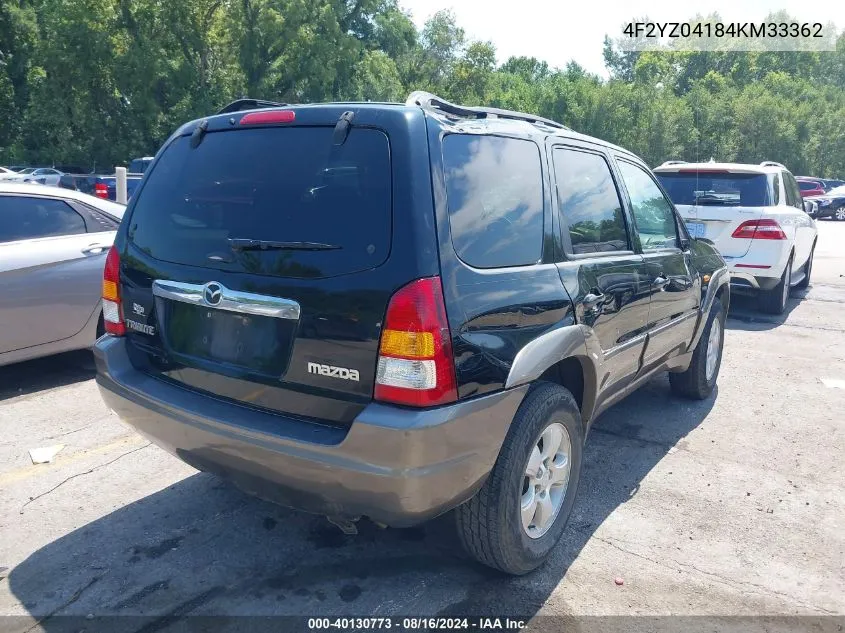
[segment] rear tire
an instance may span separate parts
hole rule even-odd
[[[542,382],[533,387],[522,403],[513,420],[496,462],[485,484],[475,496],[454,511],[459,539],[468,554],[483,564],[511,575],[523,575],[535,569],[544,563],[562,535],[573,505],[579,481],[582,461],[583,433],[580,411],[572,394],[560,385]],[[568,440],[569,453],[565,461],[556,447],[550,459],[537,463],[535,455],[542,459],[545,450],[544,439],[551,430]],[[568,461],[568,472],[565,489],[554,496],[554,486],[543,490],[541,481],[554,481],[553,471],[559,472],[559,465]],[[555,508],[544,522],[538,499],[542,499],[549,508]],[[537,514],[532,514],[532,508],[538,508]]]
[[[725,318],[724,309],[719,299],[715,299],[703,331],[694,351],[691,363],[687,370],[683,372],[673,372],[669,374],[670,385],[672,390],[675,394],[689,399],[702,400],[710,396],[716,384],[721,363],[724,340],[724,326]],[[708,356],[711,362],[708,366]]]
[[[789,296],[789,286],[791,278],[792,266],[792,256],[790,256],[787,265],[779,282],[773,289],[760,291],[758,303],[761,310],[769,314],[780,315],[785,311]]]
[[[810,254],[806,263],[804,266],[804,278],[794,287],[802,290],[807,288],[810,283],[813,262],[815,243],[811,249]]]

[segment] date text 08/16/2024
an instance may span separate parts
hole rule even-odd
[[[523,619],[503,617],[475,617],[469,618],[453,617],[449,618],[439,617],[405,617],[401,618],[383,617],[353,617],[341,618],[309,618],[307,624],[308,630],[359,630],[363,629],[376,630],[394,630],[405,631],[428,630],[488,630],[492,631],[517,630],[523,629],[527,622]]]

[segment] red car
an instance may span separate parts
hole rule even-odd
[[[802,198],[806,197],[824,195],[826,191],[823,182],[814,179],[803,177],[796,177]]]

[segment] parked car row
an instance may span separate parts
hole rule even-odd
[[[28,167],[15,170],[0,167],[0,182],[17,182],[50,185],[81,192],[112,201],[116,200],[116,176],[89,173],[85,173],[82,168],[68,167],[63,170],[54,168],[41,168]],[[131,160],[127,172],[127,199],[131,198],[134,193],[153,157],[144,157]]]
[[[116,201],[117,197],[116,192],[116,176],[111,176],[84,174],[63,174],[58,182],[59,187],[85,193],[106,200]],[[127,192],[127,200],[132,198],[143,176],[142,174],[127,174],[126,178]]]
[[[229,478],[248,493],[326,516],[349,532],[362,515],[389,526],[412,526],[452,510],[462,544],[472,557],[507,574],[525,574],[543,563],[561,537],[575,501],[587,432],[600,413],[657,375],[668,371],[673,393],[696,400],[711,397],[718,378],[732,288],[757,290],[763,310],[782,313],[791,288],[809,284],[817,234],[795,179],[782,164],[668,163],[652,171],[634,153],[545,119],[514,111],[458,106],[428,93],[414,92],[404,104],[319,104],[302,107],[241,99],[213,116],[184,124],[160,151],[125,210],[73,191],[9,184],[0,199],[0,276],[12,291],[0,299],[4,319],[2,363],[93,342],[100,390],[109,407],[148,438],[193,466]],[[95,306],[92,289],[101,282],[101,302]]]
[[[833,189],[845,185],[845,181],[832,179],[825,179],[802,176],[797,176],[796,179],[798,182],[803,197],[809,197],[823,195]]]
[[[838,220],[845,221],[845,181],[840,180],[805,177],[796,177],[803,197],[807,200],[812,201],[817,206],[810,214],[817,219],[831,218]]]
[[[845,185],[841,185],[829,190],[820,195],[811,197],[806,199],[813,202],[818,206],[813,216],[819,219],[826,218],[830,218],[841,221],[845,221]]]

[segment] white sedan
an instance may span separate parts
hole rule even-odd
[[[90,347],[102,331],[101,304],[102,275],[106,256],[124,212],[125,206],[74,191],[41,185],[0,182],[0,288],[0,366],[51,354]]]
[[[6,180],[8,179],[17,177],[20,174],[9,169],[4,167],[0,167],[0,181]]]
[[[728,163],[675,163],[658,166],[654,171],[685,221],[692,237],[708,239],[713,242],[729,265],[732,289],[757,291],[760,308],[768,313],[781,314],[785,309],[791,288],[805,288],[809,285],[817,234],[815,222],[808,214],[795,178],[782,164],[766,162],[759,165]]]

